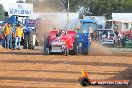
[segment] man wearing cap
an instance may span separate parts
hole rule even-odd
[[[10,23],[8,23],[5,27],[5,32],[4,30],[5,34],[4,32],[5,36],[6,46],[7,50],[8,48],[11,49],[12,49],[12,28]]]

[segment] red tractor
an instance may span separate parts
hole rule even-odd
[[[51,32],[46,34],[48,34],[46,38],[45,36],[44,43],[44,52],[47,56],[50,53],[62,53],[66,55],[72,54],[73,55],[77,55],[78,53],[82,53],[83,55],[87,55],[89,52],[91,44],[90,38],[90,34],[89,30],[90,24],[94,24],[96,23],[95,20],[87,19],[84,19],[80,20],[80,26],[79,30],[73,31],[75,30],[57,30],[49,31]]]
[[[48,33],[47,37],[44,38],[44,54],[47,55],[51,53],[61,53],[67,55],[72,54],[76,54],[78,53],[77,40],[75,37],[76,36],[76,32],[71,30],[52,30],[54,31],[50,31],[50,33]]]

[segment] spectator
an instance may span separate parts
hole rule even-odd
[[[91,26],[89,26],[90,37],[93,39],[93,30]]]
[[[114,31],[114,32],[116,35],[117,37],[119,33],[118,31]]]
[[[1,29],[2,33],[2,45],[5,49],[6,48],[6,44],[5,35],[5,24],[3,24]]]
[[[16,49],[20,50],[20,47],[21,39],[24,34],[23,35],[23,30],[22,25],[18,24],[17,25],[15,29],[15,44],[14,48],[15,50],[18,45],[18,48]]]
[[[123,32],[122,37],[122,47],[125,47],[125,34]]]
[[[131,40],[132,38],[132,30],[130,30],[128,36]]]
[[[6,44],[5,42],[6,46],[5,46],[8,50],[8,48],[11,49],[12,49],[12,28],[10,23],[8,23],[5,28],[5,34],[4,32],[5,36],[5,38]]]
[[[14,50],[15,47],[15,25],[13,25],[12,30],[13,28],[12,40],[12,46]]]
[[[102,37],[103,42],[105,40],[107,36],[104,34],[103,33]]]
[[[120,32],[118,35],[118,46],[121,47],[122,47],[122,36]]]

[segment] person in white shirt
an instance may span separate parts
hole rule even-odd
[[[120,32],[118,35],[118,46],[121,47],[122,47],[122,34]]]
[[[102,37],[103,42],[106,38],[106,35],[104,33],[102,36]]]

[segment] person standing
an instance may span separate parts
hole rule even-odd
[[[89,26],[89,30],[91,39],[93,39],[93,30],[91,26]]]
[[[21,39],[23,35],[23,29],[21,25],[19,24],[18,23],[15,29],[15,44],[14,48],[15,50],[18,45],[18,48],[16,49],[20,50],[20,47]]]
[[[122,47],[125,47],[125,34],[123,32],[122,37]]]
[[[1,29],[2,33],[2,45],[5,49],[6,48],[6,44],[5,35],[5,24],[3,24]]]
[[[12,49],[12,28],[10,23],[8,23],[5,28],[5,36],[6,46],[7,50],[8,48],[11,49]]]
[[[12,30],[13,28],[12,40],[12,46],[14,50],[15,47],[15,25],[13,23]]]
[[[132,41],[132,30],[130,30],[128,36]]]
[[[119,48],[122,47],[122,36],[120,32],[118,35],[118,44]]]

